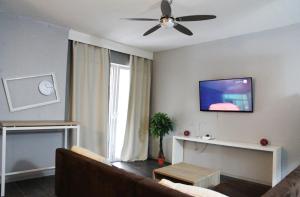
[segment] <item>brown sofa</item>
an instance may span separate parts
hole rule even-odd
[[[161,196],[170,197],[190,197],[190,196],[168,188],[160,185],[148,178],[146,178],[130,173],[113,166],[109,166],[80,155],[65,149],[56,149],[56,161],[55,184],[55,192],[57,197],[137,197],[135,196],[144,197],[157,197]]]
[[[125,171],[116,167],[106,165],[65,149],[57,149],[56,154],[55,190],[57,197],[161,197],[190,197],[190,196],[163,186],[162,186],[151,179],[142,177]],[[300,166],[278,184],[267,192],[263,197],[300,197]],[[212,189],[219,192],[226,191],[226,185],[221,184]],[[239,194],[228,192],[223,193],[232,197],[241,196]]]

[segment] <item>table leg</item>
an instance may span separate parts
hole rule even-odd
[[[5,169],[6,161],[6,129],[4,126],[2,129],[2,159],[1,176],[1,197],[5,196],[5,181],[6,167]]]
[[[272,175],[272,186],[274,186],[281,181],[281,174],[282,168],[281,164],[282,158],[281,160],[282,149],[280,148],[273,152],[273,161],[272,166],[273,164]]]
[[[183,156],[184,152],[183,154],[183,149],[184,141],[182,140],[178,140],[174,137],[173,137],[172,154],[172,164],[174,164],[178,163],[183,162],[184,158]]]
[[[64,135],[64,148],[67,149],[68,147],[68,130],[69,129],[65,128]]]
[[[76,142],[76,146],[80,146],[80,127],[78,124],[77,129],[76,135],[77,133]]]

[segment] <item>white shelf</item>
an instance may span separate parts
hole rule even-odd
[[[271,152],[275,152],[282,148],[279,146],[268,145],[266,146],[261,146],[260,144],[248,143],[241,142],[227,141],[215,139],[207,140],[205,140],[199,137],[192,137],[178,136],[174,136],[175,139],[187,141],[203,143],[216,145],[232,147],[237,148],[247,149],[254,150],[264,151]]]
[[[198,137],[173,136],[172,160],[172,164],[183,162],[184,156],[183,157],[184,151],[183,152],[184,145],[184,141],[209,144],[228,147],[243,149],[259,151],[270,152],[272,155],[272,186],[275,186],[281,179],[281,159],[282,147],[280,146],[276,146],[272,145],[262,146],[259,144],[250,143],[238,142],[228,141],[215,139],[209,140],[205,140],[199,137]]]

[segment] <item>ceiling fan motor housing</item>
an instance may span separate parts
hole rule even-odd
[[[174,22],[175,19],[172,17],[161,17],[160,22],[161,26],[165,28],[170,28],[174,27],[175,23]]]

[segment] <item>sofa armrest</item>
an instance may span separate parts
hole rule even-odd
[[[280,182],[261,197],[300,197],[300,166],[299,166],[288,175]]]

